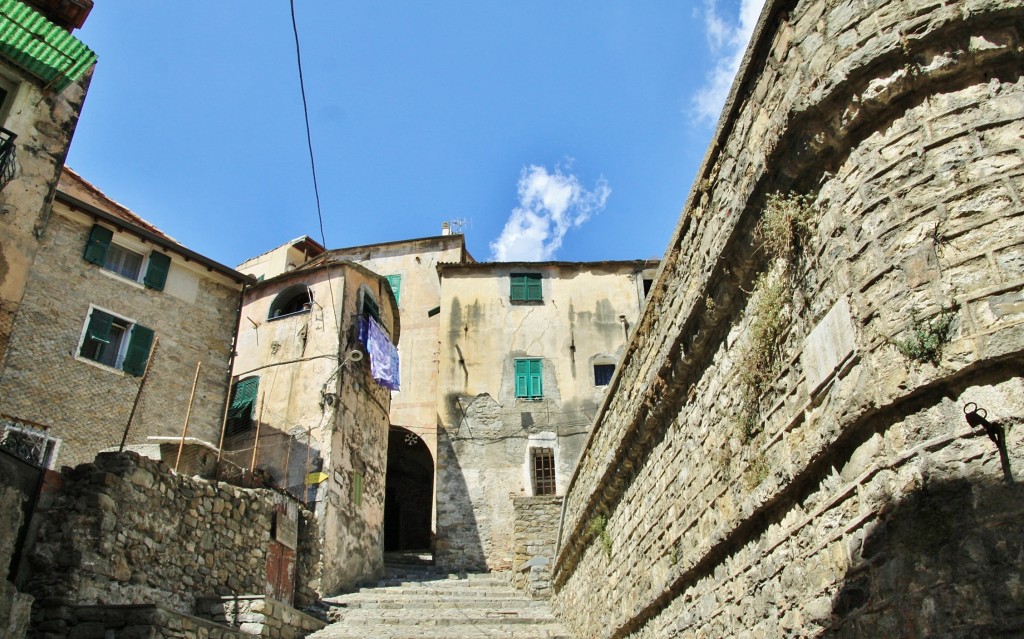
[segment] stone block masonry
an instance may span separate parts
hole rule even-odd
[[[511,579],[514,586],[524,591],[533,598],[548,599],[552,595],[551,582],[551,569],[555,557],[558,529],[563,500],[562,496],[535,496],[531,497],[518,497],[513,500],[514,520],[513,542],[514,556]]]
[[[226,484],[172,475],[163,465],[132,453],[102,453],[95,462],[64,470],[64,486],[51,506],[43,512],[39,539],[31,554],[33,574],[26,589],[37,599],[33,614],[33,628],[37,636],[65,636],[69,631],[77,610],[87,606],[122,606],[154,604],[185,614],[195,613],[197,597],[259,595],[270,592],[268,563],[273,557],[275,511],[291,498],[268,489],[245,489]],[[311,526],[299,526],[299,548],[316,548],[306,537],[314,534]],[[299,562],[300,572],[293,578],[299,583],[315,581],[316,575],[302,574],[302,567],[316,565],[316,560]],[[309,600],[315,593],[302,592],[302,597]]]
[[[1024,237],[1020,232],[1024,210],[1024,76],[1024,7],[1019,2],[979,0],[899,2],[768,1],[723,116],[632,341],[629,345],[568,490],[561,546],[553,573],[556,608],[580,637],[1015,636],[1024,632],[1024,612],[1018,586],[1024,573],[1020,488],[1007,479],[1021,474],[1024,412]],[[810,197],[811,229],[788,254],[770,257],[758,232],[770,194],[794,192]],[[749,370],[759,356],[771,363],[752,392]],[[776,329],[768,343],[756,342],[769,313]],[[979,423],[983,414],[992,429],[991,439]]]

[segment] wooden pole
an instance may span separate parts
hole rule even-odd
[[[258,452],[260,432],[262,422],[263,408],[265,397],[261,397],[256,428],[255,438],[253,448],[253,453],[250,468],[250,472],[255,472],[256,464],[258,457]]]
[[[159,342],[159,338],[157,335],[154,339],[153,345],[141,380],[137,392],[123,435],[119,448],[119,452],[123,452],[133,418],[137,409],[150,369],[156,353]]]
[[[195,373],[194,382],[191,391],[190,398],[177,453],[174,471],[177,472],[179,467],[181,457],[190,419],[193,404],[201,367],[201,360],[197,365]]]

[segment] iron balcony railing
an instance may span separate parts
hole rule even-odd
[[[16,168],[15,145],[16,134],[0,126],[0,191],[14,178]]]

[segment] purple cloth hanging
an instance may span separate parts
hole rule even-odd
[[[371,375],[378,385],[394,391],[399,390],[399,357],[397,349],[381,326],[372,317],[366,316],[361,319],[360,336],[364,341],[370,360]]]

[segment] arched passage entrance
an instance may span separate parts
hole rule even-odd
[[[417,550],[427,550],[432,548],[432,533],[431,529],[434,469],[433,459],[426,444],[419,436],[404,428],[392,426],[389,433],[384,522],[384,551]]]

